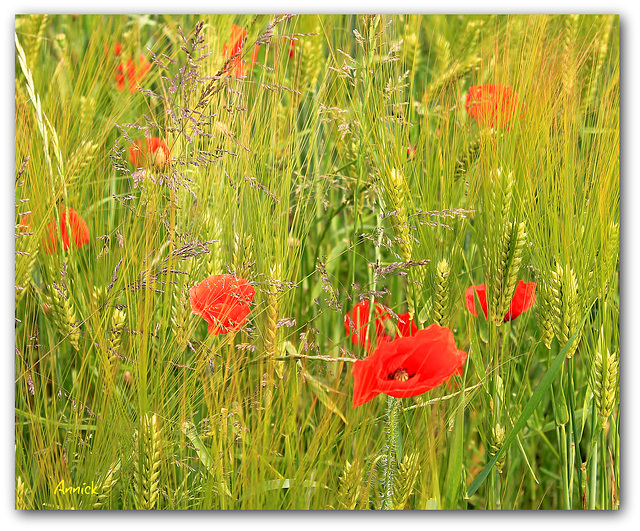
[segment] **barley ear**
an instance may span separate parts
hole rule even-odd
[[[284,361],[278,361],[274,359],[277,356],[279,344],[278,339],[278,324],[280,300],[280,295],[275,284],[280,279],[281,273],[281,268],[279,264],[275,264],[271,269],[270,273],[271,281],[268,287],[266,299],[267,303],[266,314],[266,319],[264,335],[265,347],[267,359],[271,360],[280,379],[284,376]]]
[[[568,267],[563,268],[558,262],[555,269],[551,273],[551,295],[552,311],[554,315],[554,328],[555,334],[562,346],[567,343],[570,337],[578,330],[579,322],[578,289],[576,276],[574,270]],[[581,336],[581,332],[578,337],[567,354],[568,359],[572,357],[576,350]]]
[[[146,413],[142,420],[142,424],[139,436],[141,439],[138,445],[139,450],[134,471],[134,489],[139,510],[150,510],[154,508],[158,500],[158,490],[160,470],[161,452],[161,433],[159,423],[156,414],[150,415]]]
[[[506,438],[506,432],[505,427],[498,423],[497,423],[492,430],[492,438],[489,447],[489,452],[492,457],[496,455],[500,450],[503,446]],[[502,473],[503,467],[506,460],[506,451],[501,456],[496,463],[496,468],[500,474]]]
[[[500,260],[501,274],[497,277],[501,279],[501,284],[495,286],[494,299],[497,299],[495,314],[496,323],[502,322],[504,315],[508,312],[518,278],[526,237],[525,222],[519,224],[508,222],[505,226],[503,245],[503,251]]]
[[[29,499],[29,489],[22,480],[23,479],[18,475],[15,488],[15,510],[29,510],[31,507],[31,503]]]
[[[108,471],[98,490],[99,492],[94,499],[96,500],[91,507],[95,510],[103,508],[109,508],[108,503],[113,490],[118,481],[118,474],[120,467],[120,461],[117,461],[116,464],[112,465]]]
[[[189,274],[192,269],[192,259],[184,261],[182,268],[185,274],[181,275],[176,284],[173,291],[173,299],[171,321],[174,326],[176,344],[178,348],[179,352],[183,352],[187,345],[190,335],[189,325],[191,312],[189,288]]]
[[[607,421],[613,410],[615,403],[618,389],[619,369],[619,352],[615,350],[612,354],[605,348],[603,339],[605,331],[601,330],[600,338],[597,345],[597,349],[591,367],[589,382],[593,392],[598,412],[600,416],[603,429],[606,429]]]
[[[74,307],[69,298],[68,293],[63,293],[60,287],[55,286],[50,290],[50,294],[48,301],[52,305],[55,320],[62,334],[67,337],[76,351],[79,351],[79,342],[80,334],[78,326]]]
[[[603,30],[601,37],[596,63],[589,88],[589,93],[586,102],[588,106],[593,106],[595,102],[599,84],[601,71],[606,59],[615,15],[602,15],[605,20],[602,24]]]
[[[347,461],[344,469],[339,479],[339,484],[337,496],[339,509],[348,510],[355,510],[360,494],[360,475],[358,470],[352,464]]]
[[[396,215],[390,217],[400,254],[401,258],[407,262],[411,261],[413,249],[413,241],[408,220],[407,207],[407,184],[404,175],[398,170],[392,169],[390,173],[383,178],[383,184],[387,192],[392,207]],[[406,296],[410,319],[413,319],[415,314],[415,302],[413,293],[413,289],[408,289]],[[409,279],[413,280],[413,273],[409,272]]]
[[[450,267],[446,259],[441,259],[436,266],[435,293],[435,301],[433,306],[434,314],[434,321],[441,326],[446,326],[449,319],[450,282]]]
[[[235,273],[237,277],[248,279],[254,262],[253,245],[253,239],[251,235],[247,234],[240,234],[236,233],[234,240],[233,263]]]
[[[126,320],[126,312],[117,308],[114,308],[111,321],[111,328],[109,331],[107,346],[109,358],[109,372],[114,378],[121,358],[117,354],[121,346],[123,332]]]
[[[398,477],[394,487],[393,503],[396,510],[404,510],[409,498],[412,493],[420,470],[418,452],[405,455],[398,468]]]
[[[299,79],[304,83],[303,89],[313,92],[318,78],[323,60],[324,51],[322,39],[318,36],[310,36],[302,41],[302,51],[300,61],[300,75]],[[321,33],[321,29],[318,24],[313,32]]]

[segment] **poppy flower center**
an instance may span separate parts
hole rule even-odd
[[[392,380],[401,381],[403,382],[409,380],[412,375],[410,376],[407,370],[403,368],[400,368],[393,372],[394,373],[389,373],[388,378],[388,380]]]

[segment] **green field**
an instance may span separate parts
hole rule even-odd
[[[618,15],[409,15],[20,15],[15,18],[15,501],[16,509],[210,509],[231,510],[618,509],[620,496],[619,327],[620,112],[619,23]]]

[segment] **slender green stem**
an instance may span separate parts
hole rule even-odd
[[[560,434],[560,443],[562,467],[562,484],[563,488],[565,509],[570,511],[571,507],[571,499],[569,489],[569,471],[568,452],[566,430],[565,425],[561,425],[558,427]]]
[[[597,437],[600,426],[596,404],[595,400],[592,401],[591,416],[591,424],[592,434],[590,442],[590,474],[589,481],[588,504],[588,508],[593,511],[596,507],[598,463],[598,441]]]
[[[575,462],[575,466],[577,470],[577,480],[579,485],[583,485],[582,470],[582,462],[583,462],[580,448],[581,436],[579,432],[576,418],[575,403],[574,369],[574,357],[568,360],[568,402],[571,425],[571,431],[572,435],[571,439],[572,447],[571,445],[572,457],[571,463]],[[573,470],[572,472],[572,479],[573,477]]]
[[[397,441],[399,426],[399,413],[401,404],[400,399],[390,396],[387,397],[387,421],[385,433],[386,437],[385,456],[384,487],[382,502],[382,509],[386,510],[390,510],[394,509],[393,498],[394,485],[397,473]]]
[[[608,492],[607,463],[607,440],[606,427],[603,427],[601,431],[600,451],[601,455],[601,503],[602,509],[611,509],[610,500]]]

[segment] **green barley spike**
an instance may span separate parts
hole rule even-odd
[[[119,460],[116,464],[111,466],[106,475],[99,488],[99,494],[96,494],[95,501],[91,507],[95,510],[100,509],[104,507],[109,508],[108,503],[112,492],[118,481],[118,473],[121,464]]]
[[[337,494],[338,504],[338,508],[344,510],[354,510],[360,496],[360,482],[361,480],[359,471],[352,464],[347,461],[344,469],[339,479],[339,486]]]
[[[579,19],[580,15],[575,14],[564,17],[565,37],[563,45],[563,68],[562,81],[565,92],[568,99],[573,97],[576,69],[573,54],[577,33]]]
[[[506,438],[506,432],[505,427],[498,423],[492,430],[492,437],[491,442],[489,446],[489,452],[492,457],[496,455],[500,450],[503,446]],[[501,456],[496,463],[496,468],[500,474],[502,473],[503,467],[506,460],[506,451]]]
[[[27,64],[34,64],[35,61],[40,51],[48,25],[48,14],[33,14],[28,16],[28,26],[25,30],[24,47],[25,53],[27,60]]]
[[[15,510],[26,510],[30,509],[29,490],[19,475],[17,478],[15,489]]]
[[[413,243],[408,220],[406,195],[407,184],[403,173],[393,168],[383,183],[386,189],[392,209],[396,212],[396,216],[390,216],[400,253],[403,260],[407,262],[412,259]],[[409,314],[412,320],[415,313],[415,303],[413,294],[413,290],[407,290],[406,296]],[[410,279],[412,279],[412,273],[410,273]]]
[[[126,311],[117,308],[114,308],[111,321],[111,328],[109,331],[109,336],[107,346],[110,351],[117,351],[121,348],[122,334],[126,321]],[[118,360],[118,356],[112,353],[110,359],[113,369]]]
[[[502,285],[498,287],[498,301],[496,313],[497,322],[499,322],[508,311],[518,278],[519,271],[526,238],[525,222],[522,222],[517,225],[514,223],[508,223],[509,231],[505,230],[505,244],[508,237],[508,244],[504,245],[500,266],[504,268],[502,275]]]
[[[605,22],[602,27],[604,28],[602,34],[595,68],[592,74],[588,97],[586,101],[588,106],[592,106],[595,102],[602,68],[605,63],[606,58],[609,48],[609,43],[612,31],[612,26],[616,15],[603,15]]]
[[[608,419],[612,412],[614,407],[618,389],[619,369],[619,353],[615,350],[612,354],[604,346],[604,330],[601,329],[600,337],[592,364],[589,381],[591,388],[592,388],[598,412],[600,416],[603,429],[606,429]]]
[[[52,287],[50,295],[48,299],[53,309],[55,319],[62,334],[67,337],[76,351],[79,351],[79,339],[80,335],[78,327],[76,325],[77,320],[74,308],[69,298],[64,296],[59,290]]]
[[[303,88],[314,93],[317,80],[320,73],[321,66],[323,62],[322,58],[324,53],[323,42],[319,35],[305,37],[302,41],[302,51],[300,58],[300,78],[304,83]],[[313,32],[316,33],[321,33],[321,29],[318,24]]]
[[[393,505],[396,510],[403,510],[406,505],[415,485],[420,469],[418,452],[405,455],[398,468],[398,477],[394,486]]]
[[[435,299],[433,307],[434,313],[434,321],[444,327],[448,321],[448,314],[450,287],[450,267],[446,259],[441,259],[436,266]]]
[[[551,271],[551,305],[554,316],[554,331],[557,338],[561,345],[565,345],[576,331],[579,324],[579,309],[577,280],[573,269],[566,267],[564,268],[557,262],[556,269]],[[572,357],[576,350],[579,342],[580,337],[577,337],[567,355],[568,358]]]
[[[193,268],[193,259],[183,261],[181,268],[185,274],[180,274],[173,291],[173,300],[171,321],[174,326],[176,343],[180,352],[184,351],[190,336],[189,329],[189,324],[191,312],[190,302],[189,285],[190,273]]]
[[[454,178],[457,179],[467,174],[470,168],[478,158],[480,154],[480,144],[481,146],[480,139],[476,138],[471,140],[467,146],[466,145],[464,152],[455,160]]]
[[[248,279],[252,268],[254,259],[253,248],[253,238],[250,234],[243,235],[236,233],[234,240],[233,265],[237,277]]]
[[[396,214],[395,216],[391,216],[394,232],[397,238],[401,256],[406,261],[411,260],[412,252],[412,243],[408,221],[408,217],[406,205],[406,181],[404,175],[398,170],[392,169],[385,183],[392,207]]]
[[[410,31],[409,24],[406,24],[404,30],[405,31],[403,40],[404,50],[404,56],[408,67],[412,67],[414,65],[419,66],[423,64],[423,54],[420,45],[418,32]]]
[[[141,437],[138,447],[139,448],[134,473],[134,488],[138,509],[145,510],[149,510],[154,509],[158,500],[160,467],[161,457],[161,433],[157,416],[146,414],[142,419],[142,424],[139,436]]]

